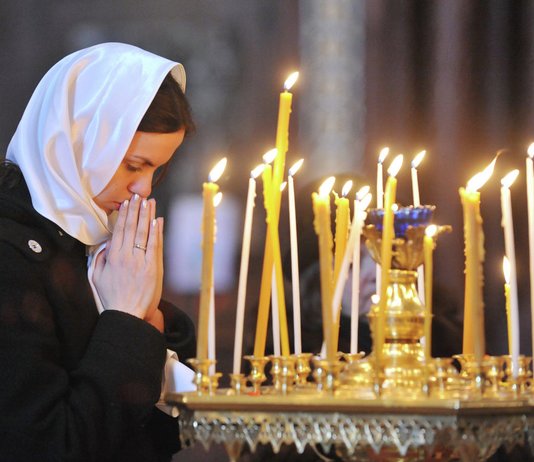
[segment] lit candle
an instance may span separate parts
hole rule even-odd
[[[256,179],[262,172],[265,167],[265,164],[261,164],[251,171],[251,176],[249,180],[246,204],[244,226],[242,247],[238,287],[235,336],[233,363],[233,374],[239,374],[241,369],[243,331],[244,325],[244,316],[246,296],[246,291],[249,261],[253,213],[253,209],[255,205],[256,189]]]
[[[510,263],[505,255],[503,258],[503,271],[505,282],[504,286],[505,300],[505,307],[507,323],[508,350],[508,354],[511,355],[513,350],[512,343],[512,325],[511,316],[510,283],[509,285],[510,277]]]
[[[202,265],[201,288],[199,307],[198,338],[197,339],[197,359],[208,359],[209,318],[211,292],[213,285],[213,255],[215,236],[215,208],[214,199],[218,191],[218,186],[215,182],[220,178],[226,166],[227,159],[223,157],[211,171],[209,175],[209,182],[203,184],[203,207],[202,230]]]
[[[337,283],[341,266],[346,249],[349,230],[349,223],[350,207],[348,198],[346,197],[352,188],[352,181],[350,180],[343,185],[341,198],[335,193],[336,219],[335,223],[334,274],[333,279],[334,285]],[[338,348],[339,329],[341,306],[335,307],[333,321],[333,333],[334,337],[332,341],[335,348]]]
[[[425,289],[425,297],[426,301],[425,308],[424,331],[425,347],[425,358],[426,364],[429,364],[431,358],[432,326],[432,295],[433,273],[433,253],[435,246],[434,236],[437,234],[437,225],[430,225],[426,228],[425,233],[423,247],[424,257]]]
[[[419,191],[418,178],[418,174],[417,169],[426,154],[425,149],[417,154],[414,158],[411,163],[411,178],[412,182],[413,202],[414,207],[418,207],[421,205]],[[421,264],[418,268],[418,291],[419,297],[422,303],[425,304],[425,292],[424,273],[424,269]]]
[[[418,178],[417,169],[426,154],[425,149],[417,154],[414,158],[411,163],[411,178],[412,182],[413,202],[414,207],[418,207],[421,205],[419,191]]]
[[[386,183],[384,202],[384,214],[382,230],[381,251],[381,272],[380,295],[378,317],[376,324],[376,359],[378,368],[381,368],[381,361],[383,345],[385,340],[385,317],[387,305],[387,291],[389,284],[390,272],[392,257],[392,246],[395,235],[394,228],[394,213],[393,209],[396,199],[396,193],[397,181],[396,176],[402,165],[404,155],[400,154],[395,157],[388,170],[388,179]]]
[[[377,208],[383,208],[383,199],[384,195],[383,182],[383,163],[388,155],[389,153],[389,147],[384,147],[379,154],[377,165],[377,184],[376,188],[377,200]]]
[[[478,191],[492,175],[496,158],[484,169],[469,180],[465,188],[459,190],[463,208],[464,222],[465,257],[465,290],[464,313],[463,354],[474,354],[477,362],[481,363],[485,350],[484,321],[484,313],[482,292],[483,282],[482,264],[484,259],[484,237],[480,212],[480,195]]]
[[[299,282],[298,247],[297,236],[296,211],[294,184],[294,176],[302,165],[304,159],[300,159],[289,169],[288,176],[288,192],[289,214],[290,236],[291,269],[292,275],[293,322],[294,326],[294,353],[298,354],[302,353],[301,331],[300,287]]]
[[[332,362],[335,358],[334,346],[332,342],[332,329],[333,325],[332,312],[332,294],[333,272],[332,252],[333,242],[330,219],[330,191],[335,181],[335,177],[329,177],[321,186],[318,193],[312,193],[314,216],[314,225],[315,231],[318,236],[319,245],[320,275],[324,343],[326,347],[326,359]]]
[[[512,348],[510,353],[512,357],[512,375],[517,378],[518,368],[519,346],[519,323],[518,304],[517,281],[516,272],[515,251],[511,197],[510,188],[513,183],[519,174],[519,170],[513,170],[506,175],[501,181],[501,193],[502,225],[504,230],[505,252],[510,265],[510,311]]]
[[[267,221],[267,231],[264,254],[264,259],[260,292],[254,352],[254,356],[263,356],[265,351],[266,333],[268,321],[269,300],[271,291],[271,272],[274,264],[276,274],[277,294],[279,305],[280,324],[282,339],[282,355],[289,355],[289,342],[283,285],[283,278],[278,231],[278,227],[281,199],[280,188],[284,175],[286,153],[288,148],[289,130],[289,124],[292,100],[292,95],[289,91],[298,78],[298,72],[294,72],[286,80],[284,84],[284,91],[280,94],[276,141],[277,156],[274,162],[272,177],[271,194],[272,209]]]
[[[354,215],[345,252],[337,280],[335,284],[332,306],[335,318],[340,316],[341,303],[346,281],[348,277],[349,268],[352,262],[353,267],[351,313],[359,310],[358,305],[358,297],[356,300],[356,306],[354,306],[354,294],[359,292],[359,281],[360,241],[362,225],[366,215],[365,210],[368,206],[373,196],[368,193],[370,186],[364,186],[357,192],[354,204]],[[356,344],[357,342],[357,332],[356,334]]]
[[[377,208],[379,209],[383,208],[383,197],[384,193],[383,186],[383,163],[388,155],[389,153],[389,147],[384,147],[380,152],[377,165],[377,184],[376,188],[377,202]],[[377,262],[376,267],[376,278],[375,276],[376,294],[380,293],[381,271],[381,267]]]
[[[215,368],[216,358],[216,340],[215,317],[215,295],[214,284],[212,284],[210,292],[209,320],[208,325],[208,358],[214,362],[210,366],[209,370],[209,374],[211,375],[215,374],[216,366]],[[214,208],[218,207],[222,200],[222,193],[218,191],[213,200],[213,204]],[[216,220],[215,218],[214,235],[214,244],[216,240]],[[212,270],[212,282],[213,280],[213,267]]]
[[[532,351],[534,355],[534,169],[533,165],[534,149],[534,142],[528,147],[528,155],[526,159],[527,205],[528,203],[528,225],[529,247],[529,262],[530,284],[531,316],[531,333]]]
[[[261,279],[261,286],[255,338],[254,355],[258,357],[264,356],[265,351],[267,328],[268,323],[272,281],[273,262],[271,242],[267,231],[267,237],[265,243],[265,249]],[[272,167],[270,164],[277,155],[277,149],[272,149],[265,154],[263,159],[266,164],[262,174],[264,205],[266,212],[267,229],[269,227],[269,215],[268,210],[271,206],[271,197]]]

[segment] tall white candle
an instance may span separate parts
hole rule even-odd
[[[301,327],[300,289],[299,279],[298,248],[297,234],[296,211],[294,185],[294,181],[293,177],[302,165],[304,159],[300,159],[289,169],[288,182],[289,223],[290,229],[290,242],[291,264],[292,289],[293,311],[294,347],[294,354],[302,354]]]
[[[233,374],[239,374],[241,370],[243,332],[244,326],[244,316],[246,296],[246,291],[249,261],[253,215],[253,210],[255,205],[256,189],[256,179],[262,172],[266,165],[262,164],[253,169],[249,180],[245,214],[243,237],[238,287],[235,334],[233,365]]]
[[[417,154],[414,158],[411,163],[411,178],[412,182],[413,202],[414,207],[419,207],[421,204],[419,191],[418,178],[418,174],[417,169],[426,154],[425,149]],[[425,292],[424,273],[424,269],[422,264],[418,268],[418,294],[420,299],[423,304],[425,304]]]
[[[512,359],[512,373],[515,379],[518,373],[519,341],[519,323],[518,302],[515,251],[512,209],[510,187],[518,176],[520,170],[513,170],[504,177],[501,181],[501,198],[502,220],[501,224],[504,230],[505,250],[510,266],[510,307],[511,329],[512,342],[511,343],[512,349],[511,353]]]
[[[413,203],[414,207],[418,207],[421,205],[419,192],[418,177],[417,169],[426,154],[425,149],[417,154],[414,158],[411,163],[411,175],[412,183]]]
[[[362,201],[362,196],[357,194],[354,206],[355,213],[354,219],[356,223],[356,234],[353,251],[352,274],[351,318],[350,354],[358,353],[359,308],[360,282],[360,252],[361,232],[366,215],[365,211],[371,199],[371,194],[366,194]]]
[[[526,161],[527,203],[528,205],[528,225],[529,247],[529,263],[530,285],[531,317],[531,333],[532,351],[534,355],[534,169],[533,165],[534,149],[534,142],[528,147],[528,155]]]

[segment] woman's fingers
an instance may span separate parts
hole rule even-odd
[[[137,227],[135,235],[133,250],[135,252],[146,252],[149,228],[150,224],[150,219],[153,214],[152,210],[153,206],[153,200],[149,201],[142,199],[140,207]]]
[[[139,213],[141,205],[141,199],[138,194],[134,194],[130,202],[128,207],[128,211],[124,227],[123,239],[121,248],[127,252],[134,249],[136,235],[138,227]]]
[[[122,246],[124,231],[129,205],[129,200],[125,200],[121,205],[116,222],[114,228],[110,244],[108,242],[109,252],[117,252]]]

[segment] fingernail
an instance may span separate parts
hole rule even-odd
[[[122,208],[124,208],[128,206],[129,202],[129,200],[125,200],[122,204]]]
[[[145,208],[147,207],[147,200],[145,199],[143,199],[142,203],[142,207]]]
[[[156,227],[157,223],[157,219],[153,219],[152,222],[152,227]]]
[[[133,197],[134,202],[135,201],[139,200],[139,196],[140,197],[136,192]]]

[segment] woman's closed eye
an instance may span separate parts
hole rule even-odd
[[[136,173],[138,173],[142,171],[142,167],[140,166],[128,163],[126,163],[126,167],[128,171]]]

